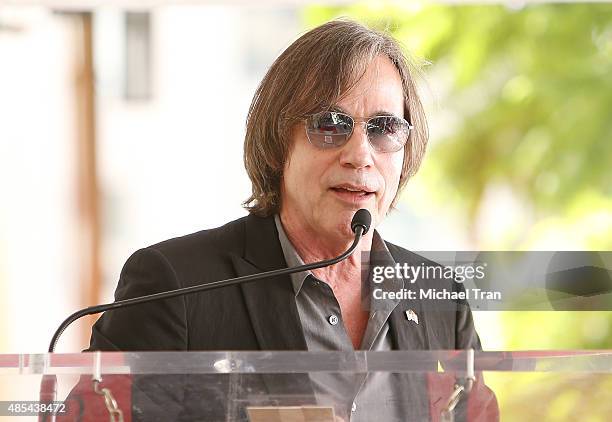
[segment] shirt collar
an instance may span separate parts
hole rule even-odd
[[[304,262],[297,252],[287,235],[282,224],[279,214],[275,214],[274,219],[278,233],[279,239],[286,263],[288,267],[303,266]],[[394,265],[395,262],[384,241],[378,232],[374,229],[372,241],[372,251],[376,252],[378,258],[382,257],[389,265]],[[290,275],[295,295],[297,297],[302,287],[305,280],[308,276],[313,276],[311,270],[294,273]]]
[[[275,214],[274,219],[278,233],[279,239],[286,263],[288,267],[293,267],[305,264],[302,259],[298,254],[294,247],[288,238],[280,219],[279,214]],[[290,275],[296,298],[300,291],[304,281],[308,276],[312,274],[310,270],[302,271],[303,272],[294,273]]]

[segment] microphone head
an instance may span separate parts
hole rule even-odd
[[[358,227],[363,227],[362,235],[364,235],[370,230],[371,222],[372,218],[370,212],[366,209],[359,209],[354,215],[351,222],[351,228],[354,234]]]

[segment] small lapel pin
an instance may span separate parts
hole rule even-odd
[[[411,309],[410,309],[406,311],[405,312],[407,319],[407,320],[415,322],[417,324],[419,324],[418,317],[416,313]]]

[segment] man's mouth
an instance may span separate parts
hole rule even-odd
[[[335,192],[341,197],[348,200],[352,202],[365,199],[369,199],[371,196],[375,195],[375,191],[369,188],[364,186],[344,185],[339,185],[330,188]]]
[[[345,188],[333,188],[331,189],[337,192],[344,192],[362,195],[363,196],[373,194],[373,192],[369,192],[362,190],[356,190]]]

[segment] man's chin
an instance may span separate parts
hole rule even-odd
[[[334,218],[334,222],[331,226],[335,236],[343,240],[349,240],[354,238],[354,234],[351,228],[351,223],[353,218],[355,214],[359,208],[355,209],[346,209],[338,211],[335,215],[330,218]]]

